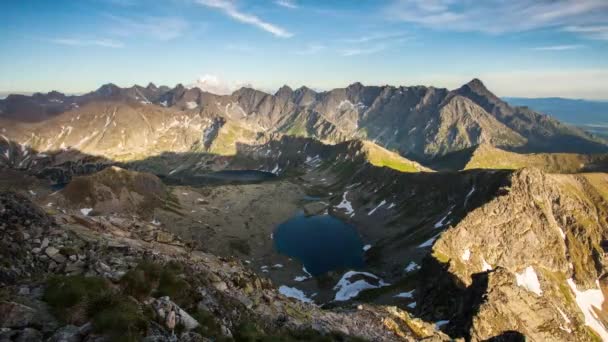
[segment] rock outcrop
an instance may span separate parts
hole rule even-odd
[[[564,175],[550,175],[535,169],[523,169],[512,174],[509,185],[500,189],[496,198],[470,213],[454,227],[445,231],[433,246],[432,257],[424,268],[420,296],[420,312],[431,316],[439,314],[435,319],[449,319],[460,326],[452,326],[459,334],[475,340],[484,340],[507,331],[516,331],[534,340],[592,340],[595,333],[605,339],[608,335],[602,299],[589,307],[581,304],[585,291],[605,291],[607,286],[603,282],[608,265],[603,247],[608,236],[606,217],[608,180],[604,174]],[[430,285],[434,276],[447,287]],[[589,318],[590,309],[593,319]]]

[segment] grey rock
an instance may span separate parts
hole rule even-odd
[[[200,325],[196,320],[185,311],[178,306],[178,305],[171,301],[169,297],[162,297],[155,300],[152,305],[157,315],[157,319],[161,322],[166,323],[170,316],[175,315],[175,319],[176,325],[182,325],[187,331],[192,330],[196,328]]]
[[[0,328],[23,328],[29,326],[35,322],[36,310],[28,306],[21,304],[13,302],[0,302],[0,311],[3,315],[0,315]]]
[[[79,342],[81,339],[80,333],[80,329],[73,325],[67,325],[57,330],[47,341],[50,342]]]
[[[31,328],[26,328],[22,330],[21,330],[14,340],[16,342],[35,342],[42,341],[43,336],[41,332],[35,329]]]

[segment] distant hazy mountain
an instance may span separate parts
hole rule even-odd
[[[567,123],[581,127],[588,131],[598,134],[608,135],[608,100],[602,101],[560,98],[556,97],[546,98],[526,98],[506,97],[505,100],[514,105],[521,106],[525,106],[542,113],[550,115],[559,120]]]

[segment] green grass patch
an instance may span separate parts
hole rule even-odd
[[[48,279],[46,288],[42,299],[49,304],[53,313],[62,321],[66,323],[82,323],[85,318],[88,304],[110,293],[109,285],[105,279],[98,277],[87,277],[80,275],[75,275],[71,276],[53,276]]]

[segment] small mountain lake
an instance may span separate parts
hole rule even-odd
[[[275,248],[279,253],[298,259],[310,274],[319,275],[330,271],[351,268],[360,268],[364,266],[363,243],[354,227],[330,215],[306,216],[301,213],[276,227],[273,236]]]
[[[256,183],[275,179],[278,176],[273,173],[265,171],[253,170],[223,170],[201,175],[192,175],[176,177],[169,176],[164,178],[165,182],[169,184],[205,185],[213,184],[214,185],[241,183]]]

